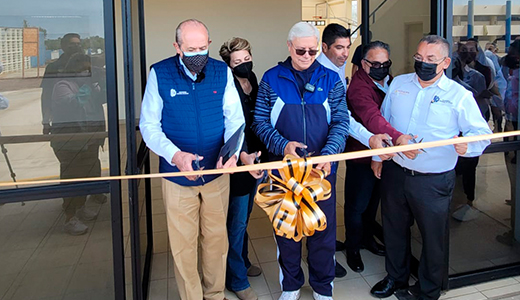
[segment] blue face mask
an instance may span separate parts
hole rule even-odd
[[[209,55],[208,56],[209,51],[207,49],[202,51],[196,52],[183,52],[183,56],[182,60],[183,62],[190,71],[196,73],[200,73],[207,63]]]

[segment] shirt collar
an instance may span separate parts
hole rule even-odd
[[[197,74],[192,74],[190,70],[186,67],[182,60],[180,55],[178,55],[180,63],[182,66],[187,76],[193,80],[194,81],[198,80],[197,79]]]
[[[330,59],[322,52],[317,58],[318,62],[319,62],[326,67],[336,72],[337,72],[341,69],[338,67],[330,61]]]
[[[375,81],[373,81],[376,86],[382,91],[386,93],[387,93],[389,87],[388,82],[390,78],[390,76],[388,75],[384,78],[383,85]]]

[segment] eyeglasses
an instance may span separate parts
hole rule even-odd
[[[365,61],[369,63],[372,67],[377,69],[382,68],[390,68],[392,64],[392,61],[390,60],[387,61],[382,63],[376,61],[374,62],[370,61],[366,59],[362,59]]]
[[[443,61],[443,60],[447,58],[445,57],[436,60],[431,58],[427,58],[425,62],[424,59],[421,55],[417,54],[416,53],[413,57],[414,60],[420,62],[424,62],[433,64],[437,64]]]
[[[318,50],[312,49],[307,49],[309,50],[303,49],[296,49],[295,47],[295,51],[297,55],[302,56],[306,54],[304,53],[308,53],[311,56],[315,56],[318,52]]]

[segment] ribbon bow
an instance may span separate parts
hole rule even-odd
[[[268,174],[273,181],[273,184],[265,183],[259,185],[255,201],[268,215],[271,221],[276,234],[298,242],[305,236],[312,236],[316,230],[323,231],[327,225],[326,216],[315,202],[329,199],[331,195],[331,184],[324,178],[328,175],[325,171],[316,169],[312,167],[312,160],[306,157],[300,158],[291,155],[287,155],[283,160],[284,164],[282,169],[279,169],[280,177],[276,176],[269,169]]]

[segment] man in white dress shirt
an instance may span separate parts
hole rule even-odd
[[[389,297],[397,290],[407,288],[410,272],[410,229],[415,219],[422,237],[422,250],[419,267],[419,279],[415,287],[408,290],[418,299],[438,299],[447,279],[448,271],[449,222],[448,213],[455,183],[455,173],[454,169],[458,156],[471,157],[481,155],[490,141],[477,142],[432,148],[421,151],[405,151],[403,157],[394,156],[392,160],[384,163],[381,174],[381,162],[373,162],[375,176],[381,175],[382,215],[386,250],[386,270],[388,275],[371,289],[372,295],[380,298]],[[422,38],[414,56],[416,72],[395,77],[381,107],[382,114],[397,131],[410,134],[398,140],[397,144],[406,144],[414,142],[413,134],[417,140],[427,142],[455,138],[461,133],[465,136],[472,136],[491,133],[487,123],[483,119],[471,92],[444,75],[444,70],[449,67],[451,60],[449,56],[449,43],[442,37],[432,35]]]
[[[244,122],[241,104],[231,71],[225,63],[208,57],[209,35],[207,28],[199,21],[191,19],[181,22],[177,28],[175,47],[178,54],[155,64],[151,68],[142,105],[140,127],[143,138],[149,148],[160,156],[159,172],[173,172],[232,167],[236,166],[236,154],[224,163],[218,153],[222,146]],[[174,262],[175,277],[181,298],[191,300],[223,300],[224,295],[228,242],[226,225],[229,195],[229,175],[224,175],[196,177],[197,176],[163,178],[162,183],[163,199],[166,207],[169,238]],[[202,281],[198,272],[198,252],[199,234],[200,232]]]

